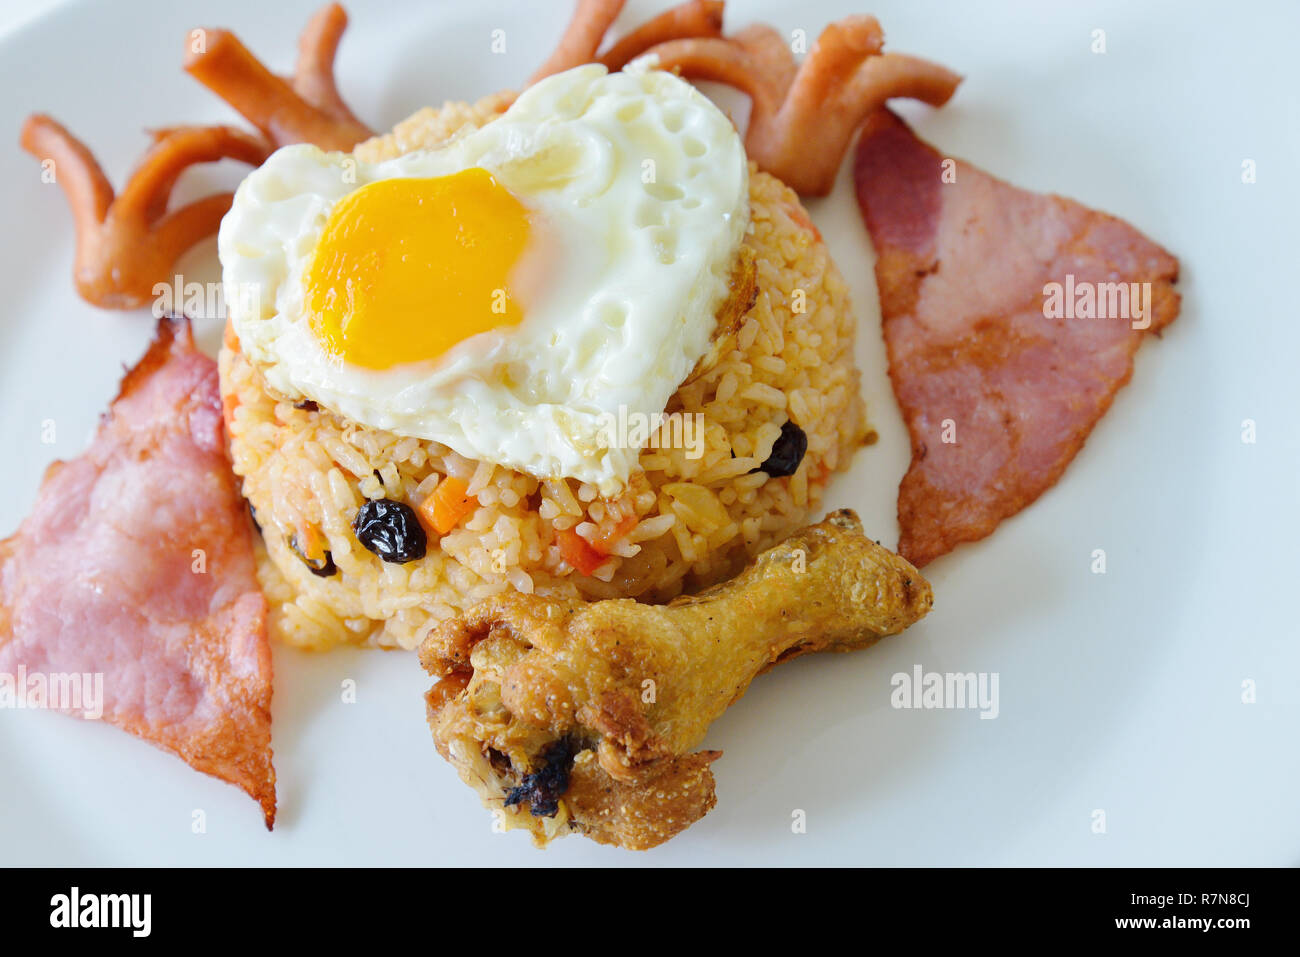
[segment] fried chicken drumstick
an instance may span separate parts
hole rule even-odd
[[[494,596],[432,632],[420,649],[421,664],[440,681],[425,695],[436,748],[509,828],[528,828],[539,845],[574,831],[601,843],[645,850],[664,842],[703,816],[716,804],[711,764],[722,752],[694,751],[712,722],[741,697],[754,677],[776,664],[813,651],[858,649],[902,631],[930,611],[931,587],[911,564],[866,538],[855,513],[843,509],[764,552],[734,580],[659,607],[625,599],[586,603],[515,593]]]

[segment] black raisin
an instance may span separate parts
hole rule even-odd
[[[783,477],[793,475],[801,463],[807,450],[807,436],[801,428],[790,420],[782,425],[780,436],[776,440],[769,456],[759,468],[752,471],[762,471],[773,477]]]
[[[305,399],[294,403],[294,409],[310,412],[314,412],[318,411],[318,404],[314,401],[309,399]]]
[[[543,754],[541,768],[535,772],[524,775],[520,784],[507,792],[504,803],[507,807],[527,802],[533,817],[553,817],[558,811],[558,802],[568,789],[569,777],[573,762],[573,750],[568,740],[561,740],[551,745]]]
[[[353,528],[359,542],[383,560],[392,563],[405,563],[423,558],[426,554],[427,536],[413,509],[404,503],[391,500],[368,500],[358,511],[353,523]]]

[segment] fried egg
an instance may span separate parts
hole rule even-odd
[[[707,349],[749,219],[747,160],[738,134],[726,116],[685,81],[662,71],[635,68],[612,74],[595,64],[555,75],[526,90],[500,118],[434,149],[371,164],[304,144],[282,148],[242,182],[220,230],[219,250],[230,318],[241,349],[274,391],[290,399],[305,398],[365,425],[443,443],[462,455],[546,478],[573,477],[611,494],[626,482],[641,450],[637,443],[610,440],[611,416],[656,416]]]

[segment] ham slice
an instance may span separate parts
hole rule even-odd
[[[275,780],[270,743],[272,668],[265,627],[266,603],[255,578],[252,530],[226,451],[216,363],[195,349],[187,322],[164,319],[147,354],[126,376],[88,451],[71,461],[54,463],[45,474],[34,509],[14,536],[0,543],[0,674],[26,677],[28,693],[41,680],[53,688],[58,676],[102,674],[102,719],[177,755],[198,770],[239,786],[261,804],[268,830],[275,817]],[[52,698],[46,705],[81,715],[89,709],[83,697],[80,708]]]
[[[900,554],[921,567],[959,544],[986,537],[1002,521],[1034,501],[1057,481],[1132,372],[1134,353],[1149,331],[1157,333],[1178,316],[1177,260],[1126,223],[1065,198],[1020,190],[960,161],[946,160],[891,113],[880,110],[867,121],[860,136],[854,171],[858,201],[878,256],[876,267],[891,380],[911,435],[912,461],[899,489]]]

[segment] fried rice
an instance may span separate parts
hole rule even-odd
[[[361,425],[327,410],[275,396],[229,335],[219,357],[221,385],[234,466],[263,535],[258,574],[271,607],[272,635],[296,646],[321,649],[344,643],[411,649],[418,646],[433,625],[504,589],[589,599],[628,597],[657,602],[726,578],[761,550],[798,528],[818,505],[830,474],[845,467],[869,434],[853,354],[855,324],[845,283],[793,190],[750,166],[751,227],[745,241],[756,257],[758,295],[721,360],[677,390],[665,412],[703,415],[703,445],[651,441],[623,495],[611,501],[576,480],[545,480],[460,456],[446,446]],[[364,500],[386,498],[418,505],[449,475],[465,482],[478,504],[452,531],[439,537],[430,530],[426,556],[404,564],[385,563],[359,543],[351,525]],[[454,103],[420,111],[387,134],[357,146],[356,157],[371,162],[438,145],[465,128],[481,126],[503,112],[510,98],[502,93],[472,104]],[[788,420],[807,435],[807,451],[794,475],[775,478],[760,470]],[[557,536],[571,530],[609,554],[586,576],[566,562]]]

